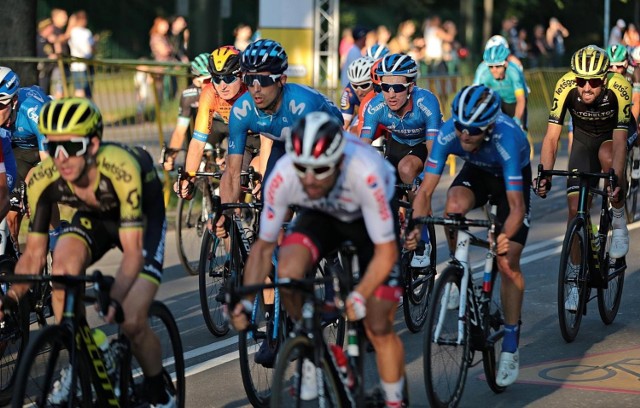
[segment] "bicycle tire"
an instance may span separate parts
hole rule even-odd
[[[51,325],[42,328],[32,339],[20,360],[11,402],[12,407],[33,406],[41,407],[49,406],[48,399],[56,381],[60,381],[61,370],[68,370],[71,365],[70,358],[68,351],[72,349],[71,334],[66,326]],[[78,352],[76,364],[76,384],[81,390],[81,395],[92,395],[91,388],[90,376],[87,364],[82,355]],[[71,406],[78,407],[93,407],[93,401],[86,401],[76,392],[68,392],[74,399]]]
[[[565,341],[569,343],[574,341],[577,336],[588,296],[587,284],[588,280],[587,254],[589,253],[587,249],[588,242],[588,236],[585,221],[581,218],[574,218],[569,224],[564,239],[561,252],[559,272],[558,277],[557,300],[557,307],[561,334]],[[578,299],[576,311],[566,310],[565,304],[572,287],[576,288],[578,292]],[[580,264],[578,265],[579,269],[575,275],[569,266],[571,259],[571,252],[573,246],[574,251],[579,251]]]
[[[423,347],[423,366],[425,386],[430,406],[438,408],[456,406],[459,402],[463,392],[469,364],[471,359],[470,338],[470,326],[467,319],[464,320],[463,337],[461,344],[457,345],[458,333],[458,322],[459,300],[457,305],[450,299],[452,287],[457,288],[459,293],[463,271],[458,267],[450,265],[445,268],[435,286],[432,298],[433,302],[428,312]],[[439,328],[438,342],[432,341]],[[450,377],[452,381],[447,381]]]
[[[274,408],[297,406],[303,405],[307,406],[316,405],[320,402],[317,398],[301,398],[303,360],[313,360],[314,346],[309,338],[305,336],[297,336],[287,340],[282,350],[279,352],[273,378],[272,392],[270,406]],[[324,387],[324,393],[327,398],[323,406],[339,408],[347,405],[348,401],[342,388],[342,382],[335,371],[327,360],[324,352],[321,360],[322,376]]]
[[[633,153],[633,149],[630,149],[628,153],[624,172],[626,193],[625,202],[625,212],[627,223],[631,223],[635,222],[635,216],[637,209],[637,199],[639,187],[638,180],[632,179],[631,172],[634,158]]]
[[[0,405],[5,405],[10,401],[12,388],[14,381],[14,375],[17,370],[17,366],[21,356],[25,349],[29,341],[30,311],[30,305],[26,298],[19,305],[18,310],[11,314],[7,314],[4,320],[4,324],[0,330]],[[8,255],[2,255],[0,258],[0,275],[12,275],[14,271],[16,260]],[[0,294],[4,295],[9,286],[3,283],[0,287]]]
[[[228,258],[228,254],[222,240],[214,236],[206,231],[201,246],[199,266],[199,293],[201,309],[205,323],[208,329],[214,336],[219,337],[226,335],[230,329],[229,322],[224,311],[224,304],[215,299],[221,290],[225,290],[226,281],[229,275]]]
[[[602,288],[597,288],[598,300],[598,308],[601,319],[605,325],[612,324],[616,317],[620,306],[625,277],[626,263],[625,257],[615,260],[611,260],[608,254],[611,241],[611,231],[610,218],[608,218],[609,222],[608,235],[605,246],[600,254],[604,261],[602,265],[606,268],[608,284],[606,289]]]
[[[407,328],[413,333],[417,333],[421,331],[427,318],[428,308],[435,281],[437,256],[436,249],[436,238],[434,225],[428,225],[431,249],[430,258],[430,264],[426,269],[411,268],[410,263],[412,252],[405,253],[401,260],[401,267],[403,267],[404,286],[403,295],[403,312]]]
[[[482,353],[483,357],[483,366],[487,383],[492,391],[497,394],[502,393],[507,387],[497,385],[496,376],[499,362],[502,340],[504,333],[504,318],[500,296],[500,288],[501,282],[500,277],[500,273],[497,269],[497,264],[495,258],[493,261],[493,278],[491,291],[489,294],[489,305],[483,310],[485,327],[484,328],[486,343]]]
[[[208,195],[208,189],[207,180],[200,178],[195,181],[194,194],[192,200],[186,200],[182,198],[178,199],[176,215],[176,241],[178,256],[181,264],[187,274],[194,276],[198,274],[198,266],[200,258],[200,244],[203,236],[206,229],[207,215],[210,211],[211,205]],[[203,203],[206,208],[202,208]]]
[[[343,347],[346,331],[346,322],[344,316],[336,311],[336,314],[327,315],[323,316],[322,325],[324,338],[327,344],[337,344]],[[326,260],[322,260],[315,268],[315,278],[321,278],[326,276]],[[318,285],[316,288],[316,298],[329,300],[325,298],[325,286]],[[337,271],[337,273],[341,273],[343,271]]]

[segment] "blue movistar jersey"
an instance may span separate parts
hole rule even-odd
[[[12,135],[12,141],[15,146],[22,148],[37,148],[41,151],[46,150],[45,141],[45,136],[39,132],[38,127],[39,114],[43,105],[52,99],[40,87],[35,86],[20,88],[18,92],[18,98],[14,121],[10,128]]]
[[[274,114],[267,114],[257,108],[249,92],[241,96],[233,105],[229,120],[229,154],[243,155],[248,132],[258,133],[275,141],[272,150],[284,151],[284,140],[286,133],[285,129],[289,129],[300,118],[311,112],[318,111],[324,111],[338,119],[339,123],[343,124],[342,113],[332,102],[319,92],[309,87],[298,84],[285,84],[283,88],[281,105]]]
[[[505,72],[505,78],[501,80],[496,80],[491,73],[488,65],[484,61],[477,66],[473,84],[482,84],[487,86],[497,92],[504,103],[512,104],[516,102],[516,93],[520,91],[524,93],[525,97],[528,97],[529,92],[523,71],[514,63],[508,62],[507,68]]]
[[[442,174],[448,155],[452,154],[460,157],[464,160],[497,177],[504,177],[506,191],[522,191],[522,168],[529,165],[530,149],[525,133],[512,119],[505,114],[501,113],[496,121],[488,142],[484,142],[477,151],[471,152],[464,151],[456,134],[452,118],[445,122],[433,144],[432,150],[425,166],[425,172],[440,175]]]
[[[17,167],[12,148],[11,139],[11,133],[8,129],[0,128],[0,140],[2,143],[1,147],[2,149],[2,154],[4,158],[4,163],[7,180],[9,191],[12,191],[14,187],[15,181],[17,178]]]
[[[435,95],[427,90],[415,86],[410,96],[411,109],[401,117],[387,106],[382,93],[375,96],[368,105],[364,114],[364,123],[359,137],[371,139],[378,126],[383,126],[391,133],[391,137],[399,143],[413,146],[435,138],[442,124],[442,115],[439,101]]]

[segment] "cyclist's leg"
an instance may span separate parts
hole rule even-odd
[[[480,177],[484,172],[477,167],[466,162],[452,183],[447,193],[447,197],[444,214],[452,213],[465,215],[472,209],[480,206],[487,202],[488,198],[488,194],[484,189],[484,182]],[[455,247],[457,238],[457,234],[453,234],[446,233],[449,247],[452,251]]]

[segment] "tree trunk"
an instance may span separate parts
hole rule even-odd
[[[3,11],[0,15],[0,65],[6,65],[12,68],[20,77],[22,85],[32,85],[37,83],[37,72],[35,63],[19,63],[2,61],[1,58],[6,57],[33,57],[37,54],[35,53],[36,37],[36,10],[37,0],[2,0],[3,7]]]

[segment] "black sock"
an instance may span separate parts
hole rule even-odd
[[[144,379],[148,402],[152,404],[163,404],[168,402],[169,396],[165,389],[165,383],[163,374],[162,372],[152,377],[146,377]]]

